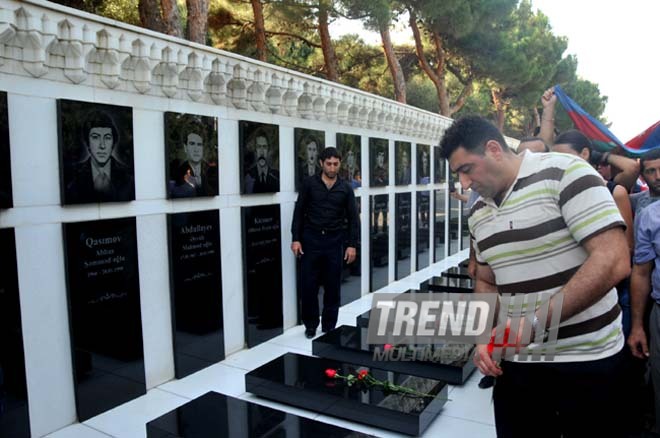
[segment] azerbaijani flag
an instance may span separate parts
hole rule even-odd
[[[643,132],[624,144],[604,125],[586,112],[562,90],[557,84],[554,88],[557,98],[567,112],[574,124],[576,129],[580,131],[587,136],[598,150],[605,151],[609,151],[619,147],[628,155],[639,156],[649,150],[660,146],[660,121],[648,128]]]

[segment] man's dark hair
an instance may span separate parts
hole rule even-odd
[[[650,150],[644,153],[640,158],[640,172],[643,174],[645,167],[645,161],[650,161],[660,159],[660,147],[656,147],[656,148]]]
[[[479,116],[469,115],[461,118],[455,121],[450,128],[445,131],[440,144],[442,157],[447,160],[454,151],[461,147],[473,153],[483,154],[485,150],[485,143],[490,140],[494,140],[499,142],[505,152],[509,151],[508,146],[502,135],[495,125],[485,118]]]
[[[319,156],[319,160],[322,162],[330,158],[337,158],[340,162],[342,158],[340,152],[334,147],[326,147],[320,152]]]
[[[188,136],[191,134],[196,134],[200,136],[204,145],[207,143],[208,131],[207,127],[198,117],[192,116],[187,123],[182,126],[181,133],[181,143],[185,145],[188,141]]]
[[[89,145],[89,133],[92,128],[110,128],[113,136],[113,149],[119,142],[119,133],[114,120],[107,112],[100,110],[94,110],[86,116],[82,125],[80,133],[82,142],[88,149]]]
[[[579,154],[585,148],[589,149],[590,156],[594,147],[588,137],[581,132],[573,129],[574,130],[569,130],[562,133],[555,139],[555,144],[567,144],[574,150]]]
[[[550,149],[543,139],[540,138],[535,136],[527,136],[529,137],[525,137],[520,140],[519,145],[523,143],[536,141],[540,141],[544,144],[545,152],[550,152]]]

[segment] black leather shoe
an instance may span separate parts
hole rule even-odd
[[[305,332],[305,337],[309,339],[311,339],[315,337],[316,333],[316,329],[306,329]]]
[[[327,333],[333,330],[334,330],[334,326],[333,328],[324,328],[322,329],[322,333]]]
[[[494,386],[495,381],[495,377],[493,376],[484,376],[478,384],[479,388],[484,389],[490,388]]]

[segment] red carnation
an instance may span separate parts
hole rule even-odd
[[[385,351],[389,350],[393,348],[393,345],[391,344],[384,344],[383,348]]]
[[[334,369],[327,369],[326,368],[325,373],[328,378],[335,378],[337,371]]]
[[[358,380],[362,380],[368,375],[368,371],[366,370],[361,370],[360,372],[359,370],[358,377],[357,375]]]

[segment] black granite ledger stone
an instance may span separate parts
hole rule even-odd
[[[136,226],[134,217],[108,220],[64,224],[66,251],[67,279],[76,402],[79,420],[83,421],[146,393],[136,237]]]
[[[171,293],[175,370],[175,378],[182,378],[224,359],[224,326],[223,326],[219,212],[212,210],[168,215]]]
[[[467,269],[459,266],[453,267],[447,269],[441,273],[441,276],[450,278],[469,279],[471,278]]]
[[[429,242],[430,232],[430,220],[431,216],[430,205],[430,191],[418,191],[416,195],[417,197],[417,223],[416,232],[417,246],[416,261],[417,271],[418,271],[429,266],[430,260]]]
[[[411,271],[410,254],[412,241],[411,218],[411,193],[397,193],[395,196],[395,222],[396,226],[395,239],[395,253],[396,257],[395,270],[395,279],[398,280],[409,275]]]
[[[283,310],[280,206],[276,205],[264,205],[242,208],[243,231],[244,281],[245,332],[248,349],[283,333]]]
[[[370,291],[375,291],[387,285],[388,281],[389,247],[389,198],[387,194],[370,196],[370,237],[371,241],[370,250]]]
[[[451,278],[443,276],[434,276],[420,283],[419,289],[424,292],[438,292],[461,293],[472,293],[474,286],[473,280],[470,278]]]
[[[22,330],[17,270],[15,238],[13,229],[0,229],[0,264],[2,271],[0,278],[0,436],[20,438],[30,436],[28,405]]]
[[[385,370],[445,381],[452,384],[463,384],[475,368],[472,358],[474,346],[466,344],[425,345],[415,345],[420,351],[414,354],[412,349],[406,349],[406,345],[394,346],[385,351],[382,345],[367,344],[367,329],[343,325],[315,339],[312,344],[312,353],[319,357],[337,360],[344,362],[361,364],[370,367],[377,367]]]
[[[242,438],[368,438],[368,435],[324,423],[214,392],[209,392],[147,423],[147,438],[219,438],[223,437]]]
[[[292,353],[287,353],[246,374],[246,390],[258,396],[332,416],[351,421],[355,421],[410,435],[420,435],[439,413],[447,400],[448,388],[446,382],[347,363],[331,360],[300,355]],[[329,378],[325,374],[325,369],[335,369],[341,375],[353,374],[361,370],[367,370],[376,379],[407,387],[423,393],[430,394],[434,397],[405,396],[397,393],[387,393],[375,388],[365,388],[360,384],[349,387],[341,380]]]

